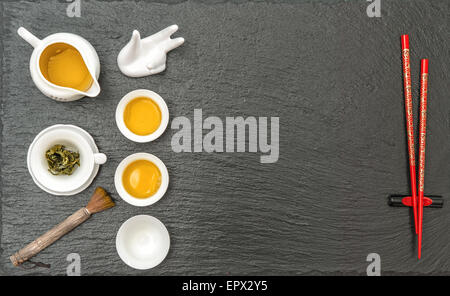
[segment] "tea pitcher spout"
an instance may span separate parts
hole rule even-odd
[[[91,87],[85,92],[81,92],[86,96],[90,97],[94,97],[98,96],[101,91],[100,85],[96,79],[93,79],[93,81]]]

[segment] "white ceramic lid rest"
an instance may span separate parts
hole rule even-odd
[[[174,39],[169,38],[178,30],[178,25],[172,25],[154,34],[143,39],[141,39],[140,33],[136,30],[133,31],[131,39],[127,45],[120,51],[117,60],[119,68],[123,74],[132,77],[142,77],[159,73],[166,69],[166,54],[170,51],[180,46],[184,43],[184,38],[179,37]]]

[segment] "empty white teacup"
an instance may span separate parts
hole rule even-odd
[[[146,215],[139,215],[131,218],[122,224],[116,236],[116,249],[122,261],[132,268],[143,270],[152,268],[160,264],[168,254],[170,246],[170,237],[167,229],[161,221],[154,217]]]

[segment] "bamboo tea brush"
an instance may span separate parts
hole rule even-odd
[[[18,266],[28,260],[72,230],[87,220],[91,215],[108,209],[115,206],[115,204],[105,190],[101,187],[97,187],[89,202],[86,207],[81,208],[61,223],[38,238],[10,257],[11,262],[16,266]]]

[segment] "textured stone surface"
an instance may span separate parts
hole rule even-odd
[[[411,215],[407,209],[389,208],[386,200],[388,193],[409,193],[405,141],[399,34],[410,33],[414,99],[418,98],[419,58],[430,57],[429,114],[426,177],[426,192],[443,195],[447,200],[450,195],[449,131],[450,127],[448,1],[382,1],[382,18],[372,19],[366,16],[367,1],[168,1],[92,1],[82,1],[82,18],[67,18],[65,1],[2,1],[2,91],[0,275],[65,274],[67,254],[74,252],[81,254],[83,275],[226,275],[366,274],[366,255],[372,252],[381,254],[383,274],[450,274],[450,206],[437,210],[425,210],[423,258],[419,263],[415,257],[415,239],[411,229]],[[160,93],[167,101],[172,116],[192,116],[194,108],[202,108],[205,116],[280,116],[280,160],[274,164],[259,164],[259,153],[173,153],[169,142],[175,131],[169,129],[158,141],[147,144],[132,143],[122,136],[115,125],[114,114],[116,105],[123,95],[136,88],[148,88]],[[63,31],[79,34],[89,40],[98,51],[102,66],[100,81],[103,91],[97,99],[86,98],[73,103],[58,103],[42,96],[31,80],[27,64],[32,48],[15,33],[20,25],[41,37]],[[75,124],[91,132],[100,149],[110,157],[88,190],[74,197],[54,197],[40,190],[30,178],[26,165],[27,148],[39,131],[55,123]],[[122,263],[115,251],[115,235],[122,222],[137,214],[153,214],[167,226],[171,235],[171,250],[163,264],[149,271],[136,271]],[[168,192],[162,200],[148,208],[131,207],[118,197],[113,184],[113,172],[122,158],[140,151],[154,153],[166,163],[171,179]],[[186,37],[187,43],[169,54],[167,71],[160,75],[139,79],[127,78],[120,73],[115,62],[119,50],[128,40],[133,29],[139,29],[144,36],[174,23],[181,27],[177,36]],[[37,256],[36,260],[53,264],[51,269],[24,270],[12,267],[8,259],[11,254],[85,204],[96,185],[103,185],[116,198],[117,207],[94,217]]]

